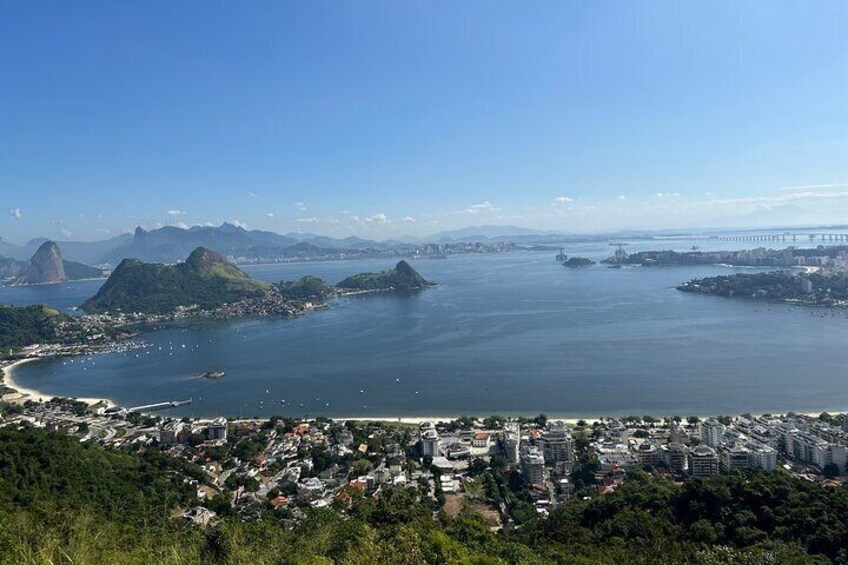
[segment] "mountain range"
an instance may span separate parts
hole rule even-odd
[[[185,260],[194,248],[204,247],[237,261],[254,262],[265,260],[285,260],[335,258],[373,253],[406,253],[414,250],[424,243],[450,243],[484,241],[513,241],[531,242],[536,239],[550,238],[554,233],[507,226],[484,226],[440,233],[415,241],[390,240],[379,242],[356,237],[336,238],[308,233],[290,233],[283,235],[268,231],[250,230],[228,223],[218,226],[195,226],[188,228],[170,226],[149,230],[138,227],[133,234],[124,234],[105,240],[92,242],[72,241],[59,242],[65,259],[93,265],[118,265],[125,257],[151,262],[175,263]],[[36,238],[19,247],[0,239],[0,256],[21,261],[28,260],[48,239]]]

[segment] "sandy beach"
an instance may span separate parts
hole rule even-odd
[[[14,372],[17,367],[30,362],[38,360],[37,358],[29,358],[16,361],[8,365],[2,366],[4,373],[4,384],[7,388],[14,389],[13,393],[5,394],[2,399],[7,402],[22,404],[27,401],[46,402],[55,397],[54,395],[48,395],[34,389],[31,389],[23,386],[14,379]],[[74,399],[90,405],[99,404],[103,404],[107,407],[115,406],[115,403],[108,399],[100,398],[78,397],[71,397]]]

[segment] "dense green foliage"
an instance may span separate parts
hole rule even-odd
[[[180,480],[190,469],[174,473],[176,462],[157,452],[127,453],[79,443],[72,438],[42,431],[1,429],[0,434],[0,564],[33,563],[313,564],[318,563],[369,564],[527,564],[664,563],[671,564],[848,563],[848,491],[841,487],[827,488],[778,473],[723,476],[679,485],[635,470],[614,493],[589,500],[573,500],[554,510],[548,520],[536,516],[513,472],[487,471],[481,478],[498,502],[529,511],[516,513],[518,526],[496,534],[470,509],[453,519],[434,511],[434,503],[417,487],[384,491],[376,498],[353,492],[350,509],[307,510],[307,519],[292,530],[284,528],[283,515],[272,512],[257,521],[243,522],[227,513],[216,525],[204,530],[170,518],[173,508],[193,504],[193,489]]]
[[[153,313],[168,313],[180,306],[198,305],[203,309],[211,309],[248,297],[261,295],[270,288],[267,284],[252,279],[218,254],[203,248],[195,249],[186,261],[175,265],[151,264],[131,259],[123,260],[95,296],[84,303],[81,308],[88,313],[99,313],[113,311]]]
[[[70,261],[63,261],[63,266],[66,276],[70,280],[79,280],[84,279],[99,278],[103,276],[103,271],[98,268],[89,266],[82,263]]]
[[[394,269],[378,273],[361,273],[345,278],[336,285],[342,289],[356,291],[375,291],[379,290],[407,291],[413,291],[420,290],[432,285],[405,261],[401,260]]]
[[[802,276],[785,271],[776,271],[765,273],[748,273],[693,279],[677,288],[683,291],[709,293],[729,297],[739,297],[769,300],[784,300],[791,299],[808,301],[812,303],[826,303],[839,300],[848,300],[848,275],[841,273],[810,273]],[[809,285],[805,288],[804,281],[809,281]]]
[[[45,306],[37,305],[23,307],[0,305],[0,348],[16,348],[35,343],[48,343],[56,340],[56,325],[68,317],[55,310]]]
[[[321,302],[327,298],[331,291],[331,287],[323,280],[314,276],[308,275],[294,281],[282,281],[274,285],[284,298],[291,300],[305,301],[310,300]]]

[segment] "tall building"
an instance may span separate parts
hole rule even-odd
[[[645,442],[640,445],[636,451],[640,465],[655,467],[663,460],[663,454],[657,445],[649,442]]]
[[[768,472],[772,472],[776,470],[777,466],[777,451],[770,446],[758,441],[752,440],[746,444],[750,451],[750,459],[749,466],[752,468],[758,468]]]
[[[422,457],[435,457],[440,455],[440,439],[437,431],[431,422],[426,422],[421,424],[420,429],[420,445]]]
[[[208,429],[208,435],[210,440],[217,440],[226,441],[227,437],[227,423],[226,418],[220,417],[213,420]]]
[[[724,472],[728,473],[740,470],[749,469],[752,458],[750,450],[744,446],[740,445],[726,445],[719,448],[720,464],[720,469]]]
[[[534,446],[528,446],[521,456],[521,470],[526,482],[530,484],[544,484],[544,468],[545,460],[543,455],[539,448]]]
[[[573,438],[568,432],[564,422],[560,421],[556,421],[549,424],[548,428],[543,434],[541,439],[545,463],[549,466],[555,467],[560,463],[570,462],[573,460],[574,444]]]
[[[173,422],[169,422],[162,425],[159,430],[159,443],[163,445],[174,445],[177,441],[177,424]]]
[[[700,436],[703,443],[711,447],[717,447],[721,442],[725,427],[721,423],[714,419],[708,419],[700,424]]]
[[[663,457],[664,461],[668,468],[674,472],[682,472],[686,470],[688,466],[688,447],[680,443],[669,443],[669,444],[662,446]]]
[[[519,462],[520,436],[520,430],[518,425],[513,423],[508,423],[504,425],[501,442],[506,460],[511,464],[516,464]]]
[[[690,475],[695,478],[701,478],[717,474],[719,469],[719,458],[714,449],[705,445],[700,445],[690,449],[688,456],[688,465]]]

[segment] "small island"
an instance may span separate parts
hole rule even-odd
[[[572,257],[562,263],[564,267],[573,268],[578,268],[593,265],[595,264],[595,261],[587,258],[581,257]]]

